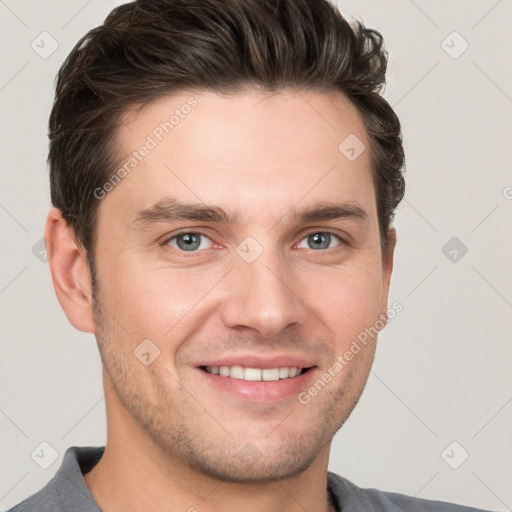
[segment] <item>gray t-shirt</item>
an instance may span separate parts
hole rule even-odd
[[[9,510],[8,512],[97,512],[101,510],[89,490],[82,476],[94,467],[103,455],[104,447],[83,447],[71,446],[66,451],[60,468],[51,480],[40,490]],[[328,486],[327,490],[329,499],[338,512],[468,512],[485,512],[478,509],[437,501],[426,500],[395,493],[384,492],[374,489],[362,489],[340,476],[328,471]]]

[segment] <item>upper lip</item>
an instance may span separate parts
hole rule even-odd
[[[252,368],[270,369],[280,367],[293,367],[308,368],[316,365],[310,360],[301,356],[285,355],[278,355],[265,357],[252,354],[242,355],[229,355],[203,361],[197,364],[198,367],[205,366],[240,366]]]

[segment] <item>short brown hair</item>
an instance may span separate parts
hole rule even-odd
[[[350,25],[336,7],[327,0],[138,0],[113,9],[102,25],[91,30],[77,43],[59,70],[55,98],[49,122],[50,149],[48,159],[50,170],[51,200],[74,230],[79,244],[85,249],[94,280],[94,249],[99,201],[93,192],[108,180],[116,167],[116,131],[124,112],[135,106],[141,107],[165,95],[189,89],[210,90],[222,94],[253,87],[271,92],[291,88],[321,92],[342,91],[360,111],[369,137],[381,241],[384,255],[387,249],[387,232],[396,208],[404,194],[403,168],[404,158],[400,123],[392,108],[379,93],[384,87],[388,56],[380,32],[365,27],[360,20]]]

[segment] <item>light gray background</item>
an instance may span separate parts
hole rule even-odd
[[[360,485],[498,510],[512,510],[512,388],[511,383],[512,233],[511,116],[512,109],[511,34],[512,4],[510,0],[392,1],[353,0],[338,2],[344,15],[362,18],[367,25],[383,33],[390,56],[388,83],[385,95],[402,120],[407,160],[407,194],[395,218],[399,239],[390,302],[400,301],[404,309],[381,334],[374,368],[361,401],[333,443],[330,468]],[[39,1],[0,0],[0,40],[3,58],[0,73],[2,165],[0,193],[1,250],[0,303],[2,319],[0,429],[0,510],[10,507],[43,486],[58,469],[67,446],[104,444],[106,433],[100,360],[93,335],[81,334],[69,324],[56,299],[47,266],[31,250],[42,238],[45,218],[50,205],[47,167],[47,123],[53,97],[54,78],[67,53],[87,30],[101,23],[112,7],[124,2],[99,0]],[[30,456],[43,440],[51,444],[60,456],[48,469],[41,469]],[[30,46],[46,30],[58,43],[58,49],[44,60]],[[469,249],[453,263],[441,250],[455,236]],[[461,461],[464,449],[470,456],[457,470],[448,467]],[[454,450],[441,455],[452,441],[459,443]],[[466,40],[470,47],[456,59]]]

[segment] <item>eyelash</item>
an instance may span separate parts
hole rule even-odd
[[[337,238],[340,243],[338,246],[328,249],[319,250],[309,249],[311,251],[318,253],[326,253],[331,254],[332,252],[340,249],[339,245],[349,245],[339,234],[329,230],[320,230],[316,229],[306,233],[300,240],[301,243],[306,238],[314,234],[329,234]],[[193,231],[189,230],[185,230],[174,234],[170,237],[165,238],[163,242],[161,242],[161,246],[166,247],[173,240],[182,235],[189,234],[201,235],[213,242],[207,234],[201,231],[195,230]],[[187,257],[193,257],[199,253],[203,252],[205,250],[185,251],[179,249],[171,248],[171,249],[179,252]]]

